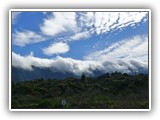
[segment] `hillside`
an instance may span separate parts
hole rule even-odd
[[[62,109],[60,108],[69,109],[149,109],[149,94],[148,75],[144,75],[142,74],[134,76],[131,76],[127,74],[122,74],[117,72],[110,75],[107,73],[96,78],[88,78],[83,75],[80,79],[74,78],[66,78],[62,80],[52,79],[45,80],[41,79],[35,79],[30,81],[26,81],[20,82],[12,81],[12,95],[11,102],[12,109],[17,109],[21,108],[28,109]],[[62,102],[64,99],[66,104],[62,106]]]

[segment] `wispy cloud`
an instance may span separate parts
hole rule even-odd
[[[79,33],[78,33],[70,37],[70,41],[78,40],[83,39],[90,37],[90,36],[89,32],[81,32]]]
[[[23,12],[12,12],[12,24],[14,24],[18,21],[17,20],[18,15],[19,15]]]
[[[95,13],[93,12],[78,12],[77,15],[78,16],[80,17],[76,19],[78,20],[76,21],[80,21],[78,22],[79,24],[77,25],[81,27],[79,28],[80,30],[86,28],[84,29],[88,28],[86,29],[91,29],[93,27],[95,20]]]
[[[69,51],[69,47],[68,44],[60,42],[58,43],[54,43],[49,46],[46,48],[44,48],[42,49],[44,54],[48,55],[49,56],[50,56],[54,54],[60,54],[65,53]]]
[[[148,37],[146,36],[136,36],[134,37],[129,39],[118,41],[120,42],[114,43],[108,47],[102,50],[94,52],[95,53],[92,53],[85,57],[86,60],[95,60],[102,61],[102,62],[106,60],[117,60],[121,59],[122,60],[127,59],[131,59],[135,58],[134,59],[138,58],[140,60],[144,62],[149,62],[147,61],[148,53]]]
[[[30,44],[36,43],[47,40],[43,37],[44,36],[39,35],[36,33],[32,31],[26,30],[22,31],[24,32],[15,31],[17,32],[13,33],[13,44],[20,46],[24,46]]]

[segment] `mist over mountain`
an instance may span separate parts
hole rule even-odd
[[[65,72],[55,71],[51,68],[41,68],[33,66],[32,65],[32,70],[27,70],[25,69],[12,66],[12,80],[17,81],[26,81],[36,79],[41,79],[41,78],[45,80],[51,79],[55,79],[62,80],[66,78],[72,77],[75,78],[80,78],[81,76],[82,75],[77,75],[71,72]],[[84,74],[89,77],[96,77],[102,75],[106,74],[105,73],[104,71],[101,71],[97,69],[96,69],[92,71],[93,74],[88,75],[90,74],[84,73]],[[136,73],[137,74],[141,73],[148,74],[148,70],[144,70]],[[134,71],[129,73],[130,75],[134,75],[135,73]],[[113,72],[108,73],[110,74]],[[116,70],[115,72],[117,72]]]
[[[54,72],[49,68],[40,68],[33,66],[33,70],[32,71],[23,69],[21,68],[12,67],[12,80],[17,81],[26,81],[35,79],[39,79],[42,78],[46,80],[49,79],[59,79],[59,80],[63,79],[67,77],[78,77],[71,73],[66,73]]]

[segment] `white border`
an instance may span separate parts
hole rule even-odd
[[[9,110],[12,111],[150,111],[151,109],[151,10],[149,9],[10,9],[9,12]],[[12,39],[11,22],[12,21],[11,14],[12,11],[36,11],[34,12],[39,11],[66,11],[64,12],[71,11],[96,11],[94,12],[98,11],[109,12],[111,11],[112,12],[116,11],[114,12],[122,11],[126,12],[125,11],[137,12],[135,11],[140,12],[138,11],[144,12],[148,12],[149,14],[149,35],[148,33],[149,37],[148,36],[149,40],[149,52],[148,50],[149,56],[149,62],[148,60],[149,66],[149,109],[11,109],[11,54],[12,56],[11,49],[11,44],[12,46],[11,41]]]

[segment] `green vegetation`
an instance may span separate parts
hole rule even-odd
[[[127,74],[123,74],[115,72],[110,75],[108,73],[103,75],[96,78],[88,78],[83,74],[80,79],[72,78],[67,78],[63,80],[59,80],[51,79],[47,80],[39,79],[29,81],[19,82],[12,81],[12,95],[11,102],[12,109],[63,109],[61,108],[68,109],[149,109],[149,86],[148,75],[144,75],[142,74],[135,77],[131,76]],[[66,104],[63,106],[61,105],[62,99],[66,99]]]

